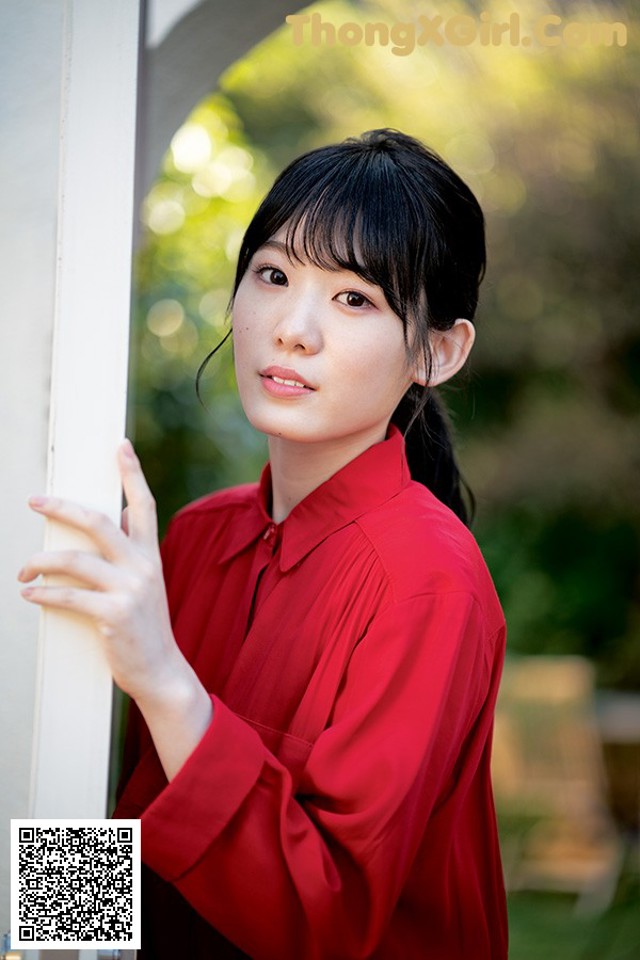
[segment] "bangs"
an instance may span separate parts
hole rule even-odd
[[[326,270],[349,270],[382,289],[390,307],[406,324],[424,302],[423,285],[425,256],[428,252],[429,231],[425,229],[424,212],[419,210],[406,190],[402,178],[394,175],[396,163],[384,153],[362,152],[334,156],[329,164],[326,159],[317,170],[309,169],[314,163],[302,164],[291,170],[284,185],[278,181],[258,211],[244,239],[240,252],[235,290],[253,254],[279,231],[284,229],[287,256],[293,261],[306,261]]]
[[[345,269],[382,288],[391,308],[404,318],[420,287],[417,270],[406,276],[402,268],[408,253],[412,262],[418,266],[420,258],[415,242],[420,233],[395,215],[404,198],[396,196],[398,186],[390,182],[385,190],[378,177],[370,183],[371,178],[357,177],[354,184],[342,182],[339,186],[325,189],[318,195],[296,205],[285,224],[286,230],[285,243],[289,257],[299,260],[304,259],[323,269]]]
[[[474,317],[485,260],[484,220],[476,199],[466,185],[434,152],[398,131],[377,130],[332,146],[317,148],[293,161],[277,178],[247,229],[241,245],[231,302],[255,252],[278,232],[282,231],[289,260],[306,261],[326,270],[346,269],[381,288],[391,309],[401,318],[408,341],[407,326],[413,325],[416,336],[426,350],[427,328],[448,329],[458,317]]]

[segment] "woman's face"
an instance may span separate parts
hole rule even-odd
[[[269,436],[302,443],[336,443],[356,454],[385,437],[391,415],[413,378],[404,339],[402,321],[390,308],[381,289],[361,279],[357,274],[344,270],[327,271],[309,262],[290,261],[284,248],[284,228],[264,244],[254,255],[237,289],[233,307],[234,355],[239,392],[246,415],[255,428]]]

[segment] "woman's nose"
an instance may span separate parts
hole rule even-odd
[[[318,352],[322,345],[322,336],[320,319],[321,313],[321,305],[318,297],[312,294],[298,295],[286,304],[281,304],[281,311],[274,328],[274,339],[277,344],[285,349],[311,353]]]

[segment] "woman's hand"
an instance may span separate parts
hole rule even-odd
[[[25,587],[21,592],[28,601],[54,608],[73,611],[91,617],[98,629],[115,682],[136,699],[165,684],[177,652],[169,618],[158,543],[155,504],[131,444],[126,440],[118,450],[118,461],[128,506],[124,525],[128,531],[120,529],[103,514],[55,497],[33,497],[29,502],[32,509],[58,522],[71,526],[87,535],[98,553],[76,550],[40,552],[28,561],[18,575],[19,581],[30,582],[40,574],[65,575],[81,585],[41,585]]]
[[[171,777],[195,746],[211,720],[212,711],[210,698],[177,647],[171,627],[158,542],[155,503],[132,446],[127,439],[118,449],[118,463],[128,506],[123,516],[123,530],[119,528],[104,514],[55,497],[32,497],[29,502],[31,508],[51,519],[77,529],[88,536],[98,553],[79,550],[49,551],[36,554],[27,562],[18,575],[20,581],[28,583],[40,575],[65,575],[80,585],[36,585],[23,588],[22,595],[33,603],[86,615],[95,622],[114,679],[120,688],[136,700],[148,724],[167,776]]]

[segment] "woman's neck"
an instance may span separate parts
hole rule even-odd
[[[372,445],[384,439],[386,432],[383,436],[371,435],[333,439],[327,442],[296,442],[270,436],[268,440],[272,487],[272,518],[277,523],[282,522],[297,505],[314,490]]]

